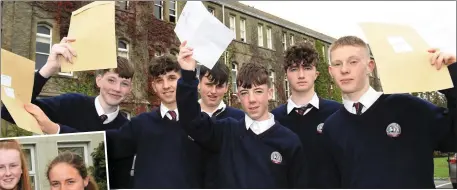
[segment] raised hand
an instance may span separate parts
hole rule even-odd
[[[178,62],[180,65],[181,69],[186,70],[194,71],[196,67],[196,62],[192,57],[193,53],[193,49],[189,47],[186,47],[187,41],[185,41],[180,45],[180,49],[178,57]]]
[[[24,107],[27,112],[28,112],[37,120],[38,124],[43,132],[47,134],[55,134],[59,131],[57,130],[61,127],[59,125],[51,121],[43,111],[37,106],[33,104],[29,103],[26,103]]]
[[[46,63],[40,70],[40,73],[43,77],[48,78],[59,71],[63,60],[58,58],[61,56],[65,58],[68,62],[72,63],[73,59],[71,58],[76,57],[76,51],[71,47],[70,43],[75,41],[75,39],[71,38],[64,37],[59,44],[54,44],[52,47]]]
[[[435,66],[438,71],[442,67],[444,63],[444,65],[448,65],[452,64],[456,62],[456,57],[454,54],[442,52],[436,49],[429,49],[428,52],[432,54],[430,58],[430,64]]]

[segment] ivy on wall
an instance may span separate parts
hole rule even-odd
[[[169,52],[170,49],[176,49],[179,45],[178,40],[174,32],[174,24],[172,23],[160,20],[154,17],[154,6],[152,2],[142,1],[130,1],[128,6],[125,10],[116,8],[115,16],[116,32],[116,37],[128,37],[130,45],[130,58],[135,67],[135,75],[133,80],[132,95],[129,99],[133,104],[132,111],[132,116],[149,110],[147,105],[143,102],[147,101],[154,107],[159,105],[160,103],[151,86],[151,80],[148,69],[150,60],[158,54]],[[67,36],[72,12],[93,1],[46,1],[42,2],[38,1],[28,3],[34,7],[39,8],[49,13],[54,16],[55,24],[59,29],[60,37]],[[60,89],[63,93],[72,92],[80,93],[95,97],[98,93],[98,89],[95,84],[95,78],[94,71],[87,71],[85,72],[75,72],[75,78],[61,78],[54,80],[58,84]]]
[[[317,65],[317,69],[320,73],[316,81],[315,82],[315,90],[318,96],[322,98],[327,99],[333,100],[338,102],[342,102],[342,98],[341,91],[334,83],[334,82],[329,73],[328,68],[329,64],[328,63],[328,59],[323,53],[321,50],[323,46],[322,42],[316,39],[315,43],[315,47],[317,51],[319,54],[319,62]]]

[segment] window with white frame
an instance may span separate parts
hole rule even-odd
[[[287,49],[287,34],[285,31],[283,34],[282,42],[284,50],[285,52]]]
[[[127,9],[129,4],[129,1],[116,1],[116,5],[118,5],[120,9]]]
[[[169,21],[175,23],[177,19],[176,20],[177,12],[177,2],[175,1],[169,1]]]
[[[232,81],[232,93],[236,93],[237,91],[236,79],[237,75],[237,67],[238,67],[237,63],[232,63],[231,75]]]
[[[275,73],[274,71],[270,71],[270,76],[269,76],[273,89],[275,89]],[[272,100],[276,100],[276,90],[274,90]]]
[[[131,115],[130,112],[129,112],[126,110],[120,110],[120,113],[129,120],[131,119]]]
[[[285,94],[287,98],[290,97],[290,90],[289,83],[287,79],[287,75],[284,80],[284,86]]]
[[[157,57],[160,57],[164,55],[164,53],[162,51],[158,50],[156,50],[154,54],[156,58]]]
[[[292,34],[290,37],[290,45],[293,46],[295,44],[294,37]]]
[[[27,166],[31,182],[32,190],[37,190],[37,184],[36,186],[37,180],[37,176],[36,178],[37,172],[35,163],[36,157],[35,147],[32,145],[23,145],[23,147],[22,152],[23,152],[27,162]]]
[[[156,17],[158,19],[163,20],[163,1],[159,1],[155,0],[154,3],[154,17]]]
[[[129,48],[128,44],[124,41],[119,40],[118,45],[118,56],[123,57],[127,59],[129,59]]]
[[[229,20],[229,26],[231,30],[235,33],[235,40],[236,38],[236,16],[232,15],[230,15]]]
[[[269,27],[267,27],[267,48],[271,49],[273,48],[272,45],[272,29]]]
[[[37,24],[36,43],[35,64],[35,66],[36,70],[37,70],[44,66],[47,61],[49,55],[51,50],[52,42],[52,29],[49,25],[40,24],[38,26]]]
[[[73,142],[75,143],[70,142],[66,142],[64,143],[58,143],[58,152],[61,153],[67,151],[69,151],[75,153],[79,155],[83,158],[86,165],[87,167],[89,158],[88,151],[88,147],[87,143]]]
[[[210,13],[211,14],[214,16],[215,16],[215,9],[211,7],[208,7],[207,9]]]
[[[241,18],[240,21],[240,35],[241,41],[246,42],[247,42],[246,35],[246,19]]]
[[[258,46],[263,47],[264,43],[262,42],[264,42],[263,35],[263,25],[260,25],[259,23],[258,28]]]
[[[52,29],[53,28],[48,25],[44,24],[37,24],[36,43],[35,64],[35,70],[37,70],[44,66],[46,63],[51,50],[52,44]],[[61,75],[72,76],[74,72],[60,72],[57,74]]]

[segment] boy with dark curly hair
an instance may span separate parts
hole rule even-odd
[[[307,175],[309,179],[309,188],[326,188],[326,179],[319,179],[318,175],[314,175],[318,172],[325,172],[320,168],[322,157],[321,137],[322,129],[324,121],[342,105],[334,101],[319,98],[314,90],[315,86],[315,81],[319,74],[316,67],[319,61],[319,55],[311,43],[299,43],[289,48],[286,52],[285,57],[284,68],[290,87],[292,94],[286,104],[281,105],[272,111],[275,117],[281,124],[290,129],[298,135],[302,143],[307,159],[302,161],[307,163]]]

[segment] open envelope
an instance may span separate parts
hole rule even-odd
[[[438,70],[430,64],[430,54],[426,51],[431,48],[425,41],[412,27],[408,26],[394,24],[374,23],[359,23],[360,26],[365,34],[375,59],[377,69],[381,82],[384,93],[388,94],[395,93],[425,92],[430,91],[435,91],[454,87],[447,67]]]
[[[185,7],[184,7],[174,30],[180,41],[187,41],[187,46],[193,48],[193,58],[201,64],[210,69],[212,69],[223,53],[235,37],[235,33],[228,28],[215,17],[209,13],[201,1],[187,1]]]
[[[31,97],[33,88],[35,68],[35,62],[33,61],[3,49],[1,49],[1,85],[15,89],[16,94],[19,99],[23,102],[31,102]]]
[[[1,86],[1,99],[3,103],[7,108],[9,112],[14,120],[17,126],[25,130],[32,132],[36,134],[43,134],[43,133],[36,120],[31,114],[26,111],[24,107],[24,103],[19,99],[15,93],[14,89],[9,87],[3,86]]]
[[[67,62],[61,65],[61,72],[96,70],[100,69],[117,68],[117,55],[115,29],[115,1],[95,1],[73,12],[72,15],[68,35],[68,37],[77,39],[76,41],[71,43],[77,54],[77,57],[73,57],[73,64]],[[62,56],[60,59],[64,59]]]

